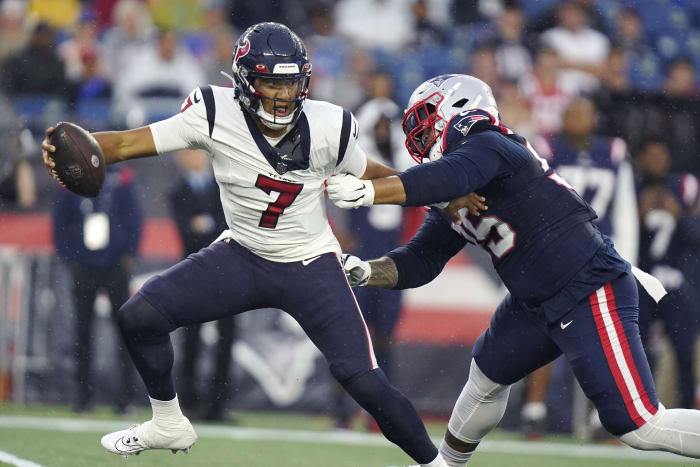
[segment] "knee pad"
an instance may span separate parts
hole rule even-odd
[[[159,336],[166,335],[173,331],[176,327],[174,323],[168,319],[141,295],[137,292],[121,307],[117,313],[117,321],[120,329],[123,335],[135,338],[150,336]]]
[[[453,436],[461,441],[469,443],[477,443],[492,429],[499,423],[505,411],[511,385],[504,385],[494,382],[484,374],[472,358],[469,378],[456,403],[448,424],[449,431]]]

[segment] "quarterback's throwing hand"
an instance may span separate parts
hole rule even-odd
[[[348,254],[342,254],[342,264],[347,280],[352,287],[361,286],[366,286],[371,275],[371,266],[366,262],[355,256]]]
[[[337,206],[344,209],[357,208],[361,206],[372,206],[374,199],[374,187],[371,180],[362,180],[350,174],[342,174],[332,177],[327,180],[326,190],[331,201]]]

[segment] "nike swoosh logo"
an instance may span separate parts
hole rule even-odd
[[[194,103],[198,103],[201,99],[202,98],[198,99],[197,96],[197,92],[195,92],[194,95]]]
[[[567,328],[568,326],[572,324],[573,320],[570,321],[566,323],[561,322],[560,325],[561,329],[563,330]]]
[[[311,258],[301,260],[303,266],[306,266],[317,259],[320,258],[321,255],[319,255],[317,256]]]

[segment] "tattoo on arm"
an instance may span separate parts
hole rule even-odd
[[[388,257],[381,257],[381,258],[369,261],[371,268],[371,275],[367,285],[382,288],[391,288],[395,287],[398,281],[398,272],[394,261]]]

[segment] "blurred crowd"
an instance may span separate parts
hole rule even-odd
[[[700,6],[692,0],[469,0],[289,0],[227,1],[213,0],[1,0],[0,5],[0,100],[3,110],[0,138],[16,140],[22,129],[29,129],[34,137],[2,146],[11,148],[0,169],[5,192],[18,189],[14,175],[22,157],[37,156],[36,140],[46,126],[64,118],[93,129],[134,127],[172,115],[190,90],[203,83],[230,86],[230,81],[219,72],[229,70],[234,39],[250,24],[266,20],[285,22],[305,39],[314,66],[310,97],[331,101],[354,111],[372,97],[372,74],[379,73],[392,77],[391,99],[403,107],[414,87],[428,77],[444,73],[469,73],[491,84],[501,108],[503,121],[526,137],[559,133],[564,109],[578,94],[592,96],[601,109],[596,128],[605,134],[623,137],[635,150],[647,136],[665,137],[672,148],[674,169],[700,170],[697,104],[700,75]],[[36,201],[29,192],[12,194],[25,207]]]
[[[409,161],[393,158],[403,152],[396,124],[412,90],[426,78],[445,73],[468,73],[485,81],[493,88],[504,124],[533,141],[566,135],[566,112],[582,96],[592,105],[590,134],[621,138],[629,150],[639,188],[652,178],[645,164],[650,145],[658,144],[668,157],[663,173],[699,174],[700,162],[700,2],[693,0],[411,0],[0,0],[0,211],[48,210],[55,194],[53,182],[42,168],[38,143],[46,127],[64,119],[75,122],[90,130],[131,128],[168,117],[179,111],[183,98],[199,84],[232,85],[219,71],[230,71],[234,40],[251,24],[265,20],[285,23],[304,39],[313,63],[310,98],[333,102],[354,111],[372,109],[375,141],[364,142],[375,154],[401,168]],[[670,211],[676,219],[697,216],[697,197],[690,200],[687,187]],[[201,170],[182,168],[183,177],[195,192],[202,189]],[[356,248],[359,234],[339,220],[339,236]],[[697,276],[694,258],[683,257],[691,277]],[[641,215],[655,202],[642,195]],[[581,120],[575,116],[568,125],[574,128]],[[142,195],[143,204],[153,201]]]

